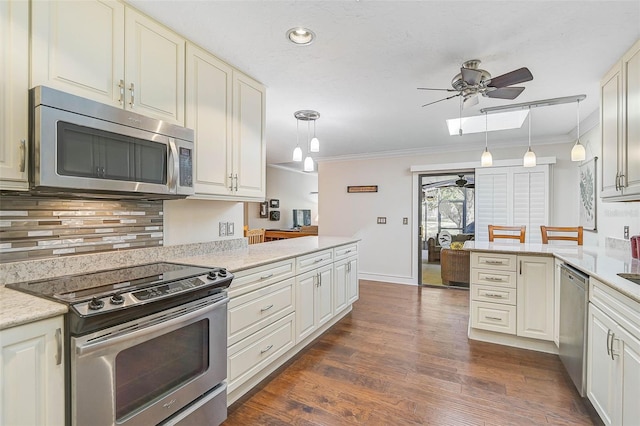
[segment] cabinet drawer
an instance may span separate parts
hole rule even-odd
[[[471,284],[480,284],[492,286],[507,287],[516,288],[516,281],[517,279],[516,272],[498,270],[475,268],[471,268]]]
[[[295,314],[292,313],[232,346],[228,350],[227,370],[228,376],[228,392],[231,392],[261,370],[271,362],[295,345]]]
[[[498,287],[478,285],[471,285],[471,300],[512,305],[516,305],[516,288],[504,287]]]
[[[293,277],[288,279],[231,299],[228,308],[228,347],[248,336],[294,311],[294,285],[295,281]]]
[[[483,302],[471,300],[471,326],[475,328],[516,335],[516,306]]]
[[[296,258],[296,273],[300,274],[324,265],[331,263],[333,260],[333,249],[329,249]]]
[[[235,297],[258,289],[288,278],[295,276],[294,262],[293,258],[263,266],[234,272],[234,278],[228,291],[229,297],[233,299]]]
[[[513,271],[517,270],[516,265],[517,267],[516,255],[502,254],[494,253],[472,252],[471,261],[471,267],[489,268],[498,270]]]
[[[354,244],[350,244],[334,248],[334,256],[336,260],[359,254],[358,253],[358,247],[357,243],[352,243]]]
[[[592,277],[589,278],[589,300],[624,328],[638,338],[640,338],[640,303],[635,301],[620,293],[614,289]]]

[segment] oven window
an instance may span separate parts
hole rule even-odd
[[[207,371],[209,366],[209,322],[206,318],[197,322],[122,351],[116,357],[115,369],[116,377],[116,419],[120,420],[200,375]]]
[[[64,122],[58,122],[57,129],[57,171],[60,175],[162,184],[167,184],[167,146],[164,144]]]

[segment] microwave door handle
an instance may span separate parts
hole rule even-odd
[[[169,169],[171,171],[168,184],[170,193],[177,191],[177,182],[179,170],[179,163],[178,154],[174,138],[169,138],[170,155],[169,156]]]

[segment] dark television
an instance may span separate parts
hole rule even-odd
[[[311,226],[311,210],[305,209],[293,209],[293,227],[295,228],[303,226]]]

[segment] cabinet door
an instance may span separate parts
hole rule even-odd
[[[318,269],[318,274],[319,284],[317,288],[316,302],[317,304],[317,325],[320,326],[325,323],[333,317],[333,305],[332,301],[333,291],[333,265],[329,265]]]
[[[122,107],[121,82],[124,78],[124,4],[117,1],[105,0],[89,0],[85,1],[32,1],[32,86],[45,85],[111,105]]]
[[[28,183],[27,162],[28,106],[29,32],[29,2],[16,0],[0,2],[0,53],[3,63],[0,70],[0,189],[27,189]]]
[[[0,404],[0,424],[9,425],[63,425],[65,421],[64,402],[64,364],[62,348],[62,337],[63,323],[62,316],[0,331],[0,340],[2,344],[0,356],[0,384],[4,392],[0,393],[2,397]]]
[[[316,296],[316,288],[318,281],[317,271],[313,270],[296,277],[296,343],[300,342],[314,331],[317,327],[315,319],[317,307],[315,302]]]
[[[125,9],[125,64],[125,89],[126,108],[144,115],[150,116],[176,124],[184,125],[184,98],[185,40],[172,31],[130,8]]]
[[[620,420],[618,423],[622,425],[632,425],[638,423],[640,416],[640,340],[624,330],[620,328],[616,336],[622,344],[619,361],[622,378],[622,391]]]
[[[602,186],[601,197],[605,198],[612,196],[621,195],[618,191],[618,170],[620,169],[619,154],[622,148],[622,83],[621,66],[619,62],[603,79],[601,85],[601,120],[602,152]]]
[[[216,195],[229,195],[231,182],[229,177],[231,173],[232,89],[232,68],[205,51],[191,44],[187,44],[186,83],[186,126],[195,130],[196,153],[195,164],[195,194]]]
[[[334,313],[337,313],[343,310],[347,307],[347,295],[349,282],[348,281],[348,261],[344,260],[335,263],[334,268]]]
[[[347,266],[348,268],[348,277],[347,290],[348,304],[351,304],[358,300],[359,296],[359,290],[358,269],[357,265],[359,260],[356,258],[351,258]]]
[[[624,175],[623,181],[625,186],[623,190],[623,195],[630,195],[635,194],[640,196],[640,41],[622,58],[623,73],[624,79],[623,83],[625,98],[623,109],[625,118],[623,131],[625,147],[622,172]],[[640,197],[636,198],[640,201]]]
[[[265,198],[266,167],[266,146],[264,137],[265,125],[265,93],[264,86],[250,78],[238,72],[234,72],[233,83],[234,115],[233,150],[233,174],[235,195],[245,197]]]
[[[589,302],[588,346],[587,355],[587,395],[605,425],[616,424],[615,414],[617,410],[616,405],[619,396],[617,374],[617,364],[611,358],[609,348],[610,331],[616,329],[616,323]]]
[[[554,263],[552,257],[530,256],[518,256],[517,295],[517,336],[528,337],[542,340],[553,341],[554,319]]]

